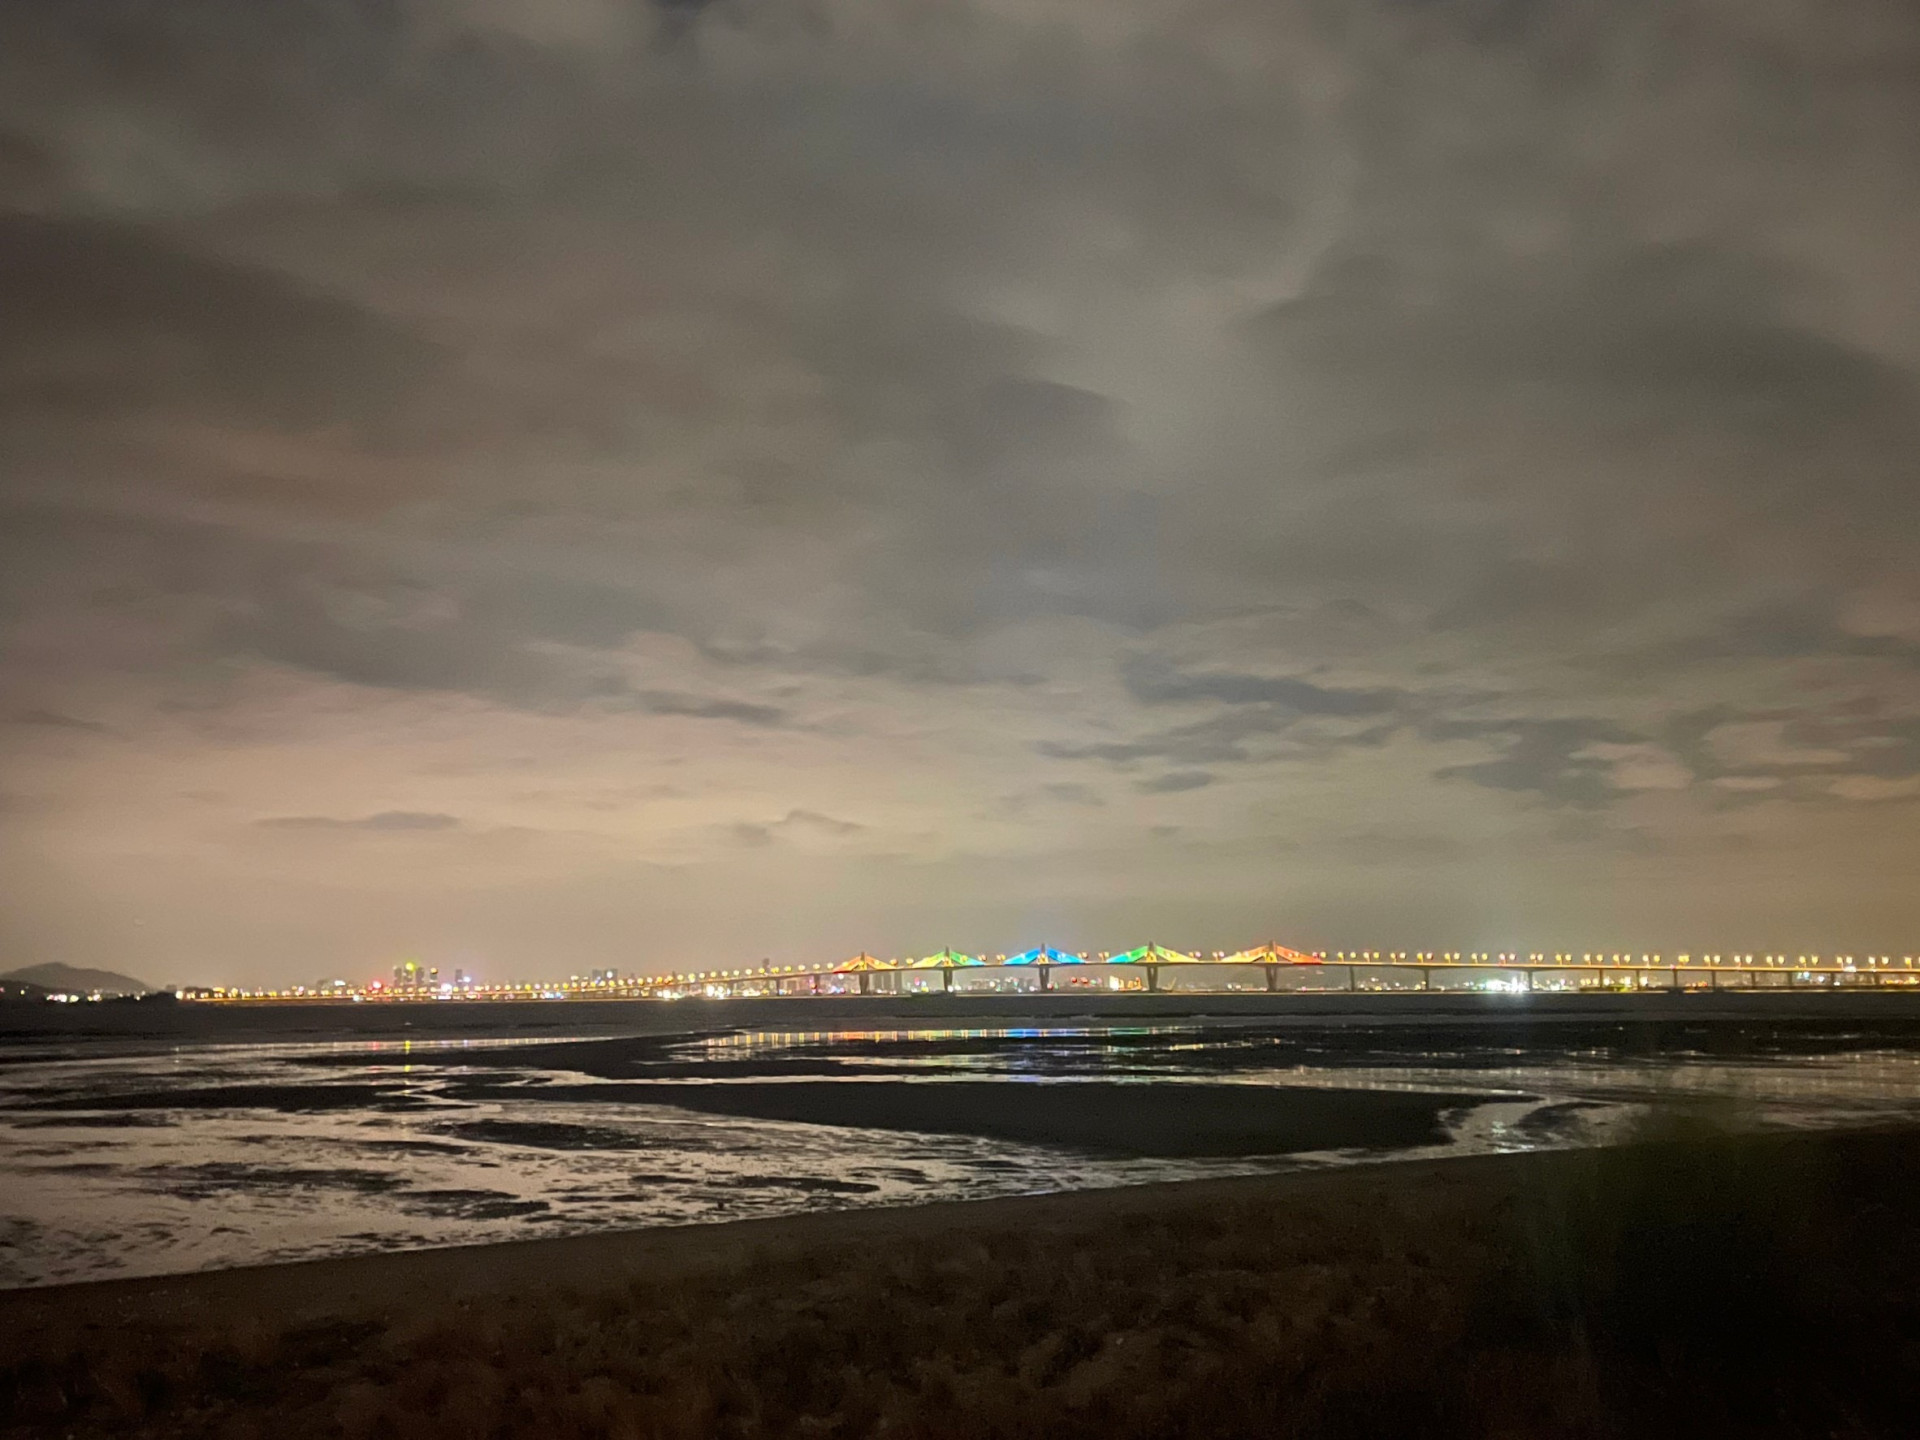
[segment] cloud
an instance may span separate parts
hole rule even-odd
[[[811,810],[794,809],[775,822],[740,822],[727,827],[727,831],[738,844],[750,847],[764,847],[783,841],[807,845],[836,842],[850,838],[867,830],[867,825]]]
[[[1106,802],[1097,791],[1079,782],[1053,782],[1040,787],[1040,793],[1065,804],[1095,808],[1103,806]]]
[[[1831,793],[1845,800],[1857,802],[1877,802],[1912,799],[1920,796],[1920,777],[1886,778],[1868,775],[1852,775],[1836,778],[1829,783],[1828,788]]]
[[[785,711],[775,706],[674,692],[649,690],[634,692],[633,699],[638,707],[654,714],[684,716],[707,719],[729,719],[753,726],[772,727],[787,724],[789,717]]]
[[[1845,765],[1851,758],[1846,750],[1797,745],[1788,737],[1788,722],[1776,720],[1750,720],[1727,723],[1716,727],[1704,737],[1716,760],[1730,770],[1762,770]]]
[[[639,925],[665,948],[877,945],[864,924],[1025,925],[1038,913],[1118,926],[1207,897],[1207,923],[1265,933],[1276,909],[1333,939],[1399,926],[1421,946],[1520,924],[1587,932],[1618,918],[1592,898],[1631,886],[1647,924],[1912,927],[1898,878],[1920,765],[1916,608],[1920,193],[1907,138],[1920,130],[1920,17],[1902,1],[1730,3],[1228,5],[811,0],[805,5],[466,0],[296,6],[205,0],[192,5],[0,5],[0,713],[112,717],[114,744],[0,747],[8,852],[45,858],[21,924],[86,952],[166,934],[184,962],[294,952],[258,939],[297,929],[303,974],[411,935],[486,932],[540,964],[555,932],[620,964]],[[404,899],[348,845],[310,854],[186,843],[213,824],[363,833],[427,775],[435,804],[561,837],[489,875],[483,916],[434,911],[435,895],[473,892],[473,847],[423,847]],[[330,777],[319,813],[284,815],[283,772]],[[1275,877],[1277,821],[1330,840]],[[1185,786],[1179,836],[1156,843],[1157,799]],[[916,863],[887,870],[870,850],[879,835],[910,837]]]
[[[1129,693],[1148,705],[1210,700],[1236,705],[1258,704],[1306,715],[1329,716],[1364,716],[1384,714],[1394,709],[1401,698],[1394,691],[1325,687],[1294,677],[1223,673],[1182,673],[1144,658],[1127,664],[1124,675]]]
[[[832,835],[843,836],[855,834],[867,828],[863,824],[808,810],[793,810],[778,825],[813,830]]]
[[[1313,728],[1303,723],[1302,713],[1290,704],[1241,706],[1186,724],[1149,731],[1132,740],[1100,741],[1036,741],[1036,752],[1054,759],[1100,761],[1123,767],[1148,759],[1162,759],[1190,766],[1257,763],[1261,761],[1326,755],[1342,749],[1380,745],[1398,726],[1393,720],[1353,727]]]
[[[29,727],[102,733],[110,728],[99,722],[76,717],[60,712],[35,708],[19,711],[9,717],[12,724]]]
[[[455,816],[432,812],[386,811],[359,818],[347,819],[316,815],[281,816],[264,818],[254,823],[263,828],[300,831],[354,831],[376,833],[438,832],[460,828],[462,822]]]
[[[1577,754],[1575,758],[1595,758],[1611,766],[1609,778],[1615,789],[1628,792],[1684,790],[1694,782],[1693,772],[1663,748],[1649,743],[1616,744],[1596,742]]]
[[[1204,788],[1212,784],[1215,778],[1210,772],[1199,770],[1177,770],[1138,782],[1135,787],[1144,793],[1153,794],[1180,793]]]
[[[261,421],[282,425],[368,424],[391,412],[408,387],[423,380],[436,360],[432,345],[360,305],[308,288],[266,268],[195,255],[140,225],[99,219],[0,213],[0,307],[10,318],[0,337],[0,411],[19,423],[126,421],[138,416]]]
[[[1435,777],[1442,780],[1463,780],[1482,788],[1534,794],[1552,805],[1592,808],[1608,805],[1620,797],[1614,781],[1614,759],[1634,751],[1639,739],[1606,722],[1588,719],[1497,722],[1486,726],[1453,725],[1447,733],[1458,734],[1477,731],[1506,738],[1505,750],[1497,759],[1436,769]]]

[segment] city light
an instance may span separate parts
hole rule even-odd
[[[1478,990],[1512,993],[1634,989],[1689,991],[1906,987],[1920,984],[1914,955],[1729,951],[1335,949],[1306,951],[1267,942],[1241,951],[1185,950],[1153,943],[1122,950],[1080,953],[1043,945],[1010,954],[971,954],[950,948],[917,957],[885,958],[865,951],[837,961],[643,973],[608,968],[551,980],[482,981],[464,967],[442,972],[411,958],[393,966],[388,975],[358,983],[339,978],[276,988],[184,987],[175,992],[179,999],[207,1003],[357,1003],[724,999],[817,996],[927,995],[1053,988],[1235,990],[1237,975],[1262,974],[1265,989]],[[1313,985],[1280,985],[1287,974],[1313,977]],[[99,997],[61,994],[61,1001],[78,1002]]]

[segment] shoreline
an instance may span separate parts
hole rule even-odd
[[[177,1316],[195,1306],[237,1304],[304,1321],[352,1316],[368,1307],[405,1309],[485,1294],[554,1291],[588,1294],[641,1280],[670,1281],[753,1258],[784,1258],[818,1247],[919,1237],[944,1224],[966,1230],[1032,1226],[1043,1231],[1076,1221],[1079,1211],[1130,1215],[1164,1207],[1298,1198],[1313,1202],[1351,1186],[1356,1171],[1425,1187],[1456,1171],[1469,1180],[1580,1152],[1565,1150],[1378,1161],[1270,1174],[1199,1178],[963,1200],[947,1200],[442,1246],[0,1290],[0,1330],[13,1329],[25,1315],[78,1309],[90,1320]]]
[[[47,1004],[0,999],[0,1056],[9,1046],[114,1040],[150,1043],[309,1043],[418,1040],[607,1038],[614,1035],[668,1036],[746,1030],[843,1030],[862,1024],[905,1030],[1043,1025],[1402,1024],[1624,1023],[1920,1020],[1920,990],[1726,988],[1712,991],[1500,994],[1477,992],[1159,992],[1152,994],[980,994],[649,1000],[479,1001],[148,1003]]]
[[[1505,1021],[1205,1028],[974,1033],[852,1030],[507,1045],[266,1047],[250,1058],[182,1048],[157,1061],[91,1063],[79,1048],[44,1068],[9,1070],[7,1178],[18,1185],[0,1252],[0,1283],[20,1288],[223,1266],[789,1214],[1306,1168],[1347,1159],[1458,1158],[1461,1151],[1535,1149],[1616,1137],[1700,1085],[1725,1096],[1723,1123],[1841,1124],[1920,1115],[1910,1022],[1768,1022],[1635,1027],[1589,1018],[1533,1027],[1524,1015]]]
[[[375,1305],[439,1304],[446,1299],[507,1291],[589,1293],[642,1280],[670,1280],[754,1258],[781,1258],[817,1247],[918,1237],[943,1224],[963,1231],[1028,1226],[1041,1233],[1069,1229],[1085,1219],[1226,1204],[1262,1203],[1315,1205],[1359,1191],[1423,1191],[1485,1186],[1501,1188],[1581,1170],[1599,1150],[1646,1149],[1640,1144],[1370,1160],[1269,1173],[1193,1178],[971,1199],[943,1200],[396,1250],[0,1290],[0,1331],[23,1313],[72,1307],[124,1320],[147,1309],[162,1315],[191,1304],[259,1302],[274,1314],[314,1319]],[[1725,1138],[1764,1149],[1798,1150],[1858,1142],[1906,1142],[1920,1161],[1920,1125],[1875,1125],[1810,1131],[1770,1131]]]
[[[1418,1433],[1437,1436],[1806,1435],[1844,1408],[1854,1437],[1904,1435],[1919,1378],[1909,1356],[1920,1336],[1920,1224],[1903,1201],[1920,1160],[1920,1127],[1839,1132],[1689,1137],[1616,1148],[1453,1158],[531,1240],[0,1292],[0,1327],[16,1341],[0,1369],[0,1436],[397,1436],[669,1437],[903,1434],[1147,1440],[1151,1437]],[[1883,1336],[1885,1357],[1849,1337]]]

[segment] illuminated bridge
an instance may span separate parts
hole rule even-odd
[[[883,958],[864,952],[835,963],[757,966],[649,975],[621,975],[609,970],[560,982],[481,983],[458,974],[451,983],[410,963],[394,979],[357,986],[340,980],[276,990],[199,988],[177,992],[182,999],[201,1001],[320,1001],[652,999],[806,996],[1139,992],[1486,991],[1526,992],[1920,987],[1920,956],[1733,953],[1303,951],[1271,943],[1236,952],[1189,952],[1153,943],[1122,952],[1078,953],[1043,944],[1016,954],[973,955],[948,948],[919,958]]]
[[[574,993],[616,992],[669,998],[685,996],[886,995],[968,992],[1264,990],[1268,991],[1473,989],[1523,991],[1920,986],[1920,966],[1913,955],[1657,954],[1623,952],[1509,952],[1301,951],[1270,943],[1239,952],[1187,952],[1152,943],[1124,952],[1076,953],[1042,945],[1014,955],[971,955],[949,949],[919,958],[884,959],[864,952],[833,964],[747,967],[574,984]]]

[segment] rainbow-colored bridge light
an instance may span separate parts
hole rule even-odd
[[[1083,956],[1044,945],[1016,955],[1008,956],[1003,963],[1009,967],[1046,964],[1057,965],[1074,965],[1088,963]]]

